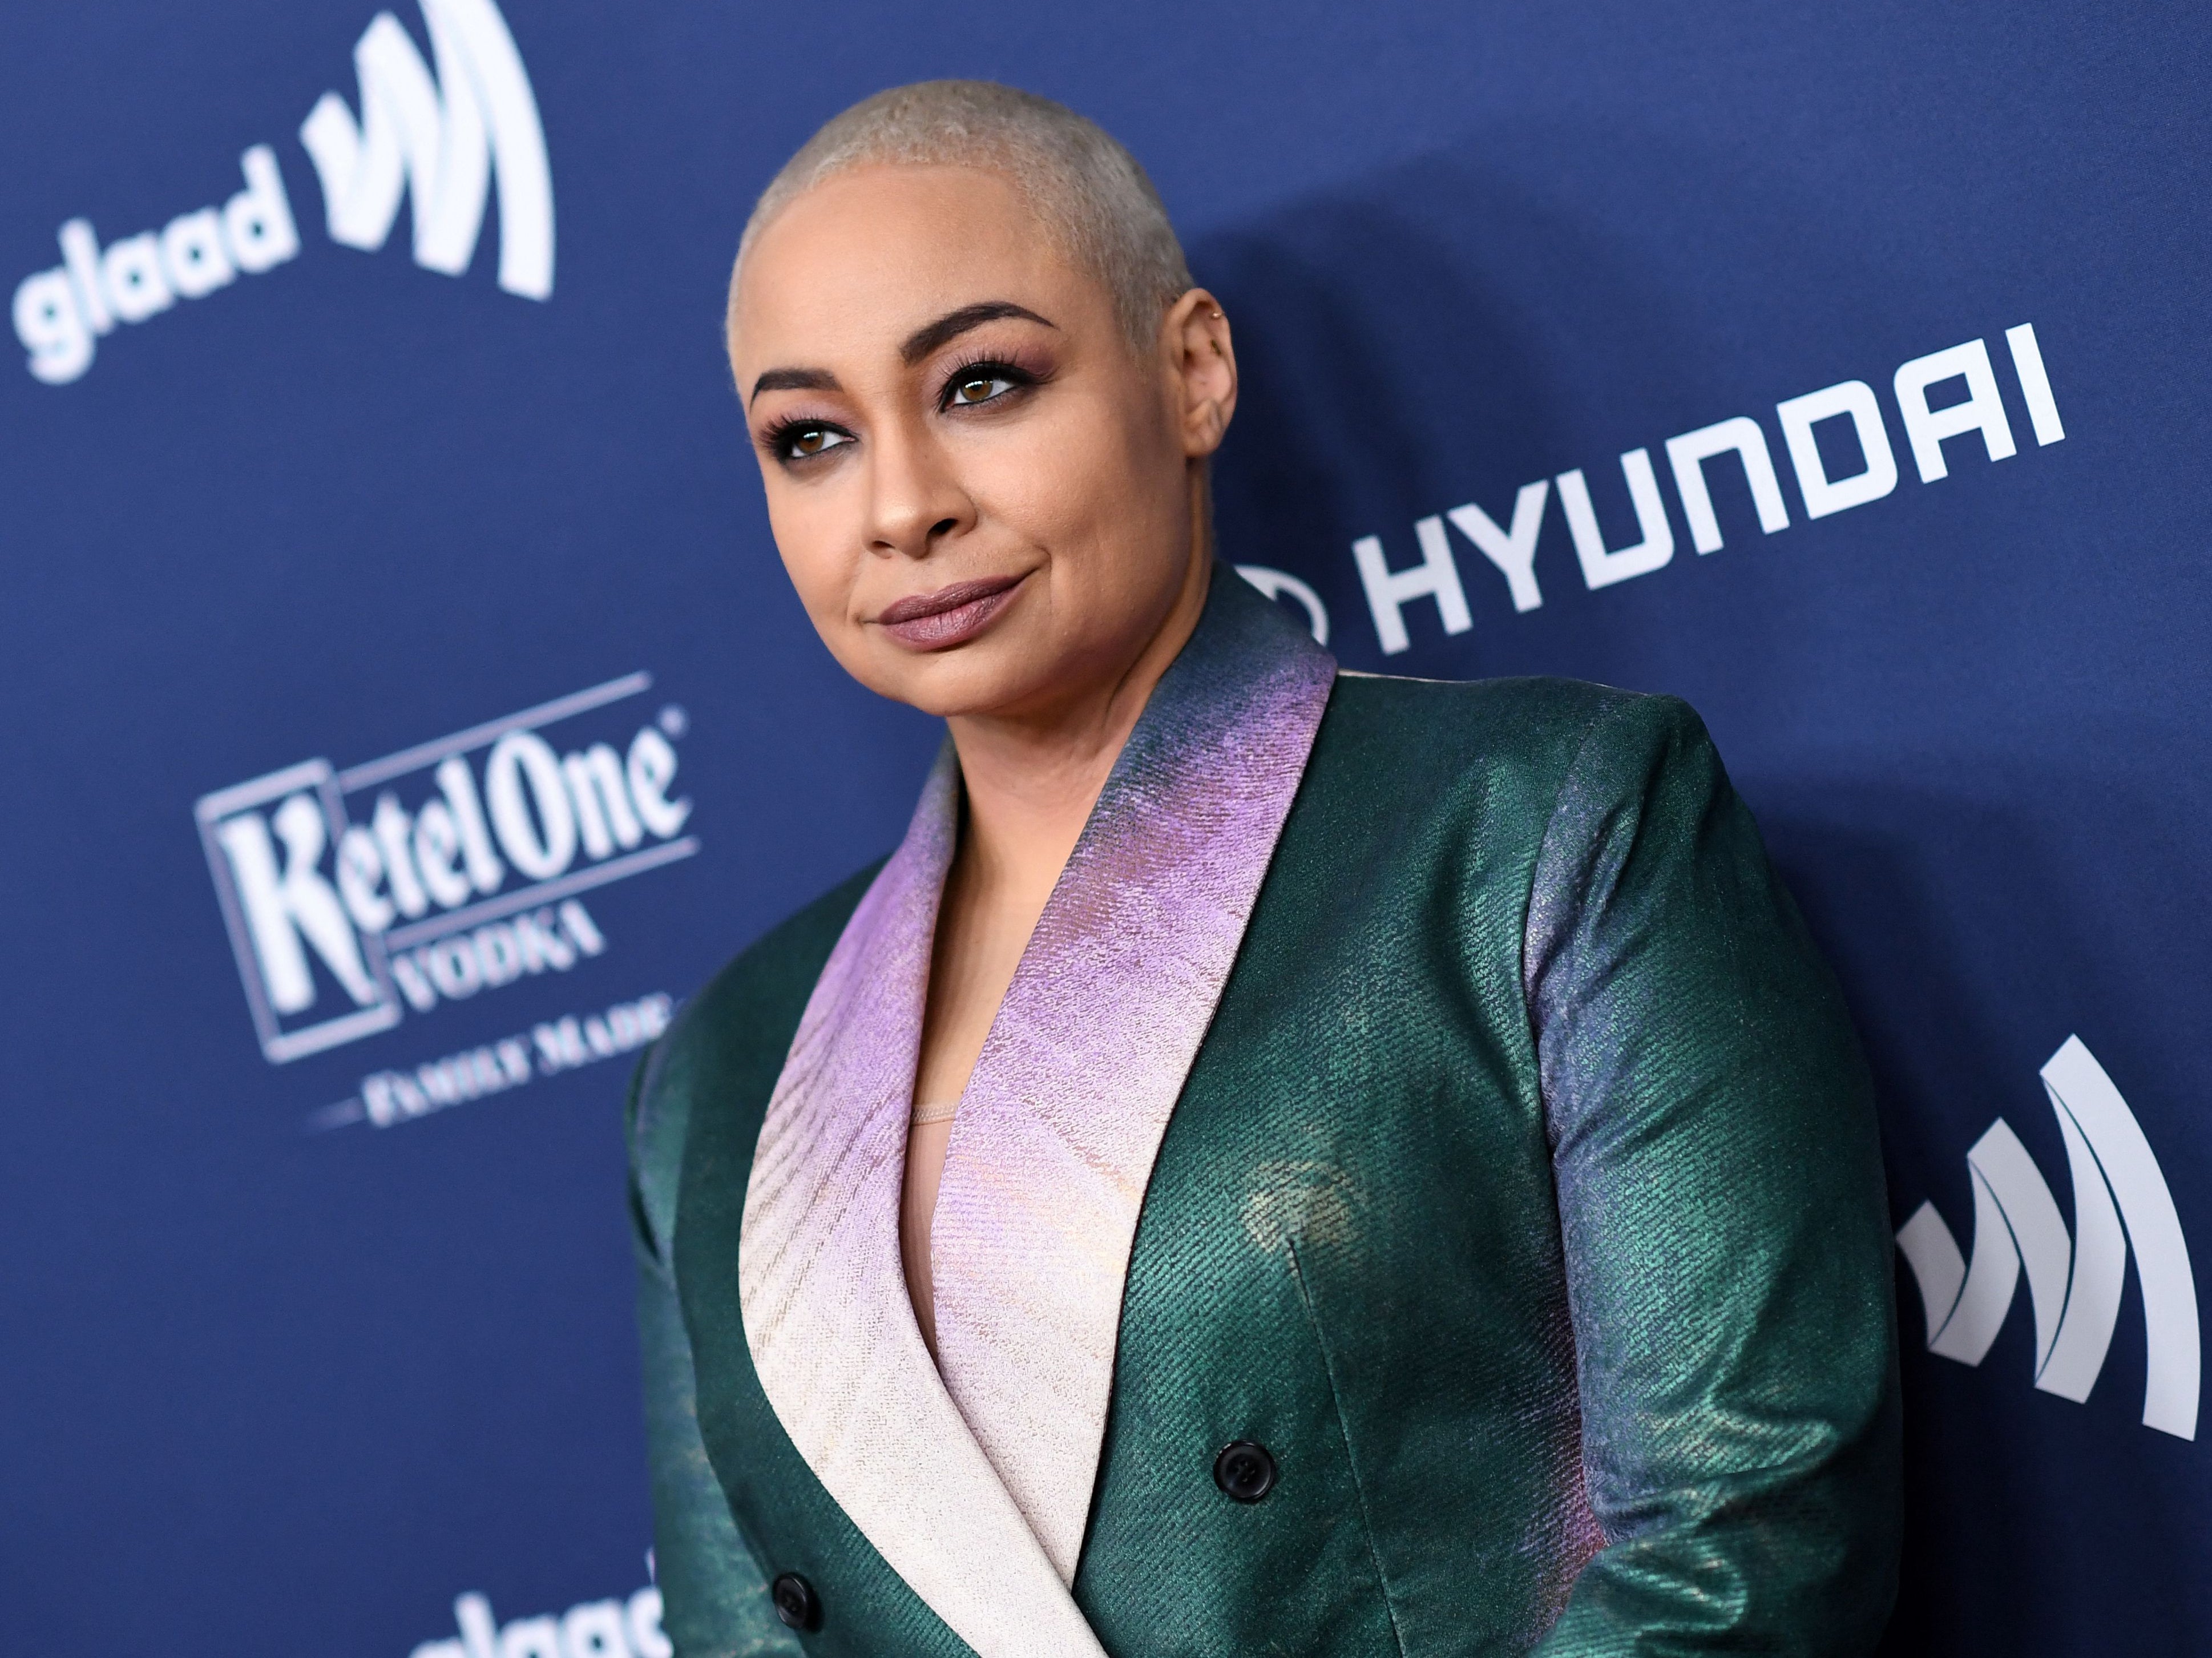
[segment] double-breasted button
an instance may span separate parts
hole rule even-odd
[[[803,1576],[787,1571],[775,1577],[769,1588],[778,1619],[788,1627],[801,1631],[813,1630],[818,1621],[821,1604],[811,1583]]]
[[[1276,1462],[1265,1446],[1241,1439],[1226,1445],[1217,1456],[1212,1474],[1218,1488],[1234,1501],[1248,1504],[1260,1503],[1273,1489],[1279,1475]]]

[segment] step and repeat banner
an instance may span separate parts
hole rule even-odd
[[[778,568],[717,337],[723,279],[753,192],[819,120],[881,85],[949,73],[1014,81],[1099,118],[1150,167],[1239,340],[1246,399],[1216,479],[1223,550],[1355,668],[1439,677],[1559,672],[1687,696],[1705,715],[1850,996],[1879,1078],[1895,1225],[1911,1508],[1893,1654],[2182,1653],[2212,1643],[2212,1453],[2200,1439],[2199,1271],[2212,1263],[2212,1121],[2207,1121],[2212,367],[2201,11],[1850,3],[1803,15],[1712,4],[1003,7],[590,6],[510,0],[228,0],[186,8],[93,0],[12,17],[0,82],[0,240],[18,356],[0,367],[9,1108],[0,1121],[0,1588],[21,1651],[452,1658],[668,1658],[651,1572],[618,1112],[635,1056],[723,959],[896,839],[938,735],[846,683],[815,641]]]

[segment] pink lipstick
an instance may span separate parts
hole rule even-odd
[[[1024,576],[1005,576],[975,580],[952,584],[928,593],[908,597],[889,604],[876,620],[886,631],[912,649],[927,651],[947,649],[978,636],[1004,610]]]

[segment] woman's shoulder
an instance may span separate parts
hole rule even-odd
[[[711,1098],[723,1108],[750,1112],[764,1110],[814,984],[849,918],[882,865],[879,859],[794,913],[738,954],[681,1009],[668,1030],[652,1045],[635,1074],[626,1115],[635,1199],[653,1248],[663,1260],[673,1225],[677,1188],[694,1101]]]
[[[1703,723],[1682,700],[1559,677],[1521,677],[1453,681],[1417,679],[1341,671],[1316,753],[1328,763],[1439,782],[1454,776],[1478,776],[1492,786],[1521,778],[1535,787],[1554,786],[1578,765],[1626,762],[1630,770],[1674,750],[1710,746]]]
[[[645,1102],[676,1091],[690,1096],[705,1084],[714,1089],[772,1088],[820,970],[882,864],[879,859],[796,911],[737,955],[682,1007],[667,1032],[656,1042],[640,1072],[639,1094]]]

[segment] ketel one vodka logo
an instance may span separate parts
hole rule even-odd
[[[344,771],[313,759],[202,798],[195,811],[264,1053],[271,1063],[287,1062],[393,1027],[404,1016],[550,970],[563,970],[605,945],[578,894],[692,855],[699,842],[684,831],[693,808],[674,786],[684,718],[672,706],[618,744],[575,736],[567,723],[647,691],[651,677],[642,671]]]
[[[2102,1370],[2119,1314],[2128,1255],[2135,1255],[2147,1333],[2148,1370],[2142,1419],[2146,1426],[2193,1440],[2197,1420],[2201,1363],[2198,1309],[2187,1245],[2167,1184],[2144,1133],[2117,1086],[2086,1045],[2075,1035],[2042,1067],[2041,1078],[2064,1142],[2071,1179],[2075,1224],[2070,1236],[2056,1199],[2023,1143],[1999,1117],[1966,1154],[1975,1201],[1970,1262],[1934,1205],[1923,1202],[1896,1236],[1923,1303],[1929,1350],[1966,1365],[1978,1366],[1997,1339],[2024,1271],[2033,1309],[2036,1388],[2075,1402],[2086,1401]]]

